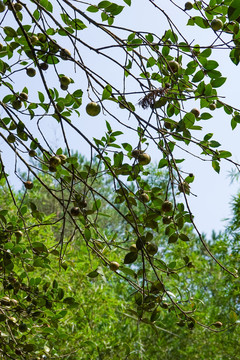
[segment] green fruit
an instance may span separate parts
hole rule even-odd
[[[39,68],[42,70],[46,71],[48,68],[49,67],[47,63],[43,62],[44,63],[39,64]]]
[[[146,165],[150,163],[151,162],[151,158],[150,155],[149,155],[146,153],[141,153],[140,155],[139,153],[138,160],[139,164],[142,165]]]
[[[71,55],[70,51],[66,49],[63,49],[60,51],[60,55],[63,60],[66,60],[70,58],[71,56]]]
[[[5,4],[1,1],[0,2],[0,13],[4,12],[6,7],[5,8]]]
[[[172,220],[170,216],[164,216],[162,219],[163,224],[168,225],[166,224],[170,224]]]
[[[31,149],[29,152],[29,156],[31,157],[35,157],[37,155],[36,151]]]
[[[71,83],[71,79],[70,78],[66,76],[62,76],[60,79],[60,81],[61,85],[66,86],[67,86]]]
[[[214,110],[216,109],[216,104],[215,103],[211,103],[209,106],[209,109],[213,111]]]
[[[4,44],[0,43],[0,52],[2,50],[4,46],[2,45]]]
[[[37,35],[40,42],[45,43],[47,39],[46,35],[42,33],[38,33],[38,35]]]
[[[211,23],[211,26],[214,31],[218,31],[218,30],[222,29],[223,25],[223,22],[219,19],[213,19]]]
[[[197,119],[200,115],[200,110],[196,108],[194,108],[191,110],[191,114],[192,112]]]
[[[100,105],[95,102],[92,102],[88,103],[86,107],[86,111],[89,116],[96,116],[100,113],[101,109]]]
[[[16,138],[14,134],[9,134],[7,138],[7,141],[10,143],[14,143],[16,140]]]
[[[14,4],[13,5],[13,6],[16,12],[17,11],[21,11],[23,7],[22,6],[20,3],[16,3]]]
[[[12,103],[12,105],[15,110],[19,110],[22,106],[22,102],[19,100],[14,100]]]
[[[33,68],[27,68],[26,72],[29,77],[34,77],[36,74],[36,70]]]
[[[114,262],[110,262],[109,267],[112,271],[114,271],[118,270],[120,265],[119,264],[118,262],[112,261]]]
[[[28,181],[24,182],[24,184],[25,188],[30,190],[31,189],[33,188],[33,183],[31,181]]]
[[[22,237],[23,235],[22,231],[18,230],[20,231],[16,231],[15,234],[15,236],[18,238]]]
[[[135,158],[138,158],[141,153],[141,150],[135,149],[131,152],[131,156]]]
[[[49,161],[50,167],[55,167],[61,164],[61,159],[57,156],[52,156]]]
[[[215,326],[217,328],[223,327],[221,326],[223,325],[222,322],[218,321],[214,323],[213,326]]]
[[[168,68],[169,68],[171,72],[176,73],[177,73],[180,68],[180,64],[177,62],[173,60],[172,60],[168,62]]]
[[[191,10],[193,8],[193,4],[190,2],[186,2],[185,5],[185,10]]]
[[[78,216],[80,213],[80,208],[78,207],[75,207],[71,208],[70,212],[72,216]]]
[[[185,192],[183,193],[189,194],[190,190],[190,185],[186,182],[185,181],[183,182],[178,185],[178,190],[181,192]]]
[[[130,251],[131,252],[135,252],[133,253],[138,252],[138,248],[137,248],[136,244],[132,244],[129,249]]]
[[[19,96],[19,98],[23,101],[27,101],[28,99],[28,94],[24,92],[21,92]]]
[[[60,86],[62,90],[67,90],[68,89],[68,85],[66,86],[61,84],[61,86]]]
[[[59,159],[60,157],[61,164],[64,164],[66,162],[67,158],[68,157],[63,154],[58,155]]]
[[[171,211],[173,206],[171,202],[169,201],[164,201],[162,205],[162,211],[165,212],[169,212]]]
[[[39,41],[39,40],[37,36],[36,35],[32,35],[34,36],[31,36],[30,40],[33,46],[34,45]]]
[[[149,243],[146,247],[146,249],[150,256],[151,254],[152,256],[156,254],[158,251],[158,247],[157,245],[153,243]]]
[[[142,192],[144,193],[140,194],[139,199],[144,203],[146,203],[150,201],[150,199],[148,195],[149,194]]]

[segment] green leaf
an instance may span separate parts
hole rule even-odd
[[[107,98],[111,97],[112,91],[112,87],[108,84],[104,89],[102,95],[102,100],[109,99]]]
[[[12,37],[16,37],[17,35],[16,31],[12,28],[8,26],[6,26],[5,28],[4,26],[4,31],[7,36]]]
[[[230,5],[228,9],[228,13],[227,13],[229,21],[232,21],[237,19],[240,15],[240,0],[233,0]]]
[[[130,264],[136,261],[137,257],[138,257],[138,253],[136,252],[130,252],[127,254],[126,255],[124,259],[124,264]]]
[[[193,82],[197,82],[201,81],[204,77],[204,72],[201,70],[199,70],[194,76],[192,79]]]
[[[212,162],[212,166],[214,170],[218,173],[220,172],[220,166],[218,161],[214,160]]]
[[[204,28],[209,28],[209,25],[207,20],[201,17],[197,16],[195,17],[193,17],[193,19],[196,25],[198,25],[200,27],[206,29]]]
[[[214,88],[221,87],[225,82],[227,78],[223,77],[218,77],[220,78],[214,79],[211,80],[211,84]]]
[[[122,0],[129,6],[131,6],[131,0]]]
[[[190,241],[189,237],[186,235],[182,233],[179,235],[179,238],[183,241],[188,242],[186,241]]]
[[[90,12],[94,13],[99,11],[98,7],[96,6],[90,5],[92,6],[89,6],[86,10]]]
[[[231,152],[222,150],[220,150],[219,153],[219,157],[222,158],[227,158],[232,156]]]

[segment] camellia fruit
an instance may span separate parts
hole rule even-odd
[[[48,68],[49,67],[47,63],[43,62],[44,63],[39,64],[39,68],[42,70],[46,71]]]
[[[31,149],[29,152],[29,156],[31,157],[35,157],[37,154],[35,150]]]
[[[179,63],[173,60],[172,60],[168,62],[168,66],[171,71],[171,72],[176,73],[177,73],[180,67]]]
[[[60,80],[61,85],[66,86],[67,86],[71,83],[71,79],[68,77],[64,75],[64,76],[61,77]]]
[[[214,323],[213,326],[215,326],[217,328],[223,327],[221,326],[223,325],[222,322],[218,321]]]
[[[140,155],[139,153],[138,160],[138,161],[140,165],[146,165],[150,163],[151,162],[151,158],[149,154],[145,153],[141,153]]]
[[[143,192],[144,193],[140,194],[139,199],[144,203],[146,203],[150,201],[150,199],[147,193]]]
[[[136,244],[132,244],[129,249],[131,251],[129,252],[134,252],[134,253],[138,252],[138,248],[137,248]]]
[[[19,100],[14,100],[12,103],[12,105],[15,110],[19,110],[22,106],[22,102]]]
[[[170,224],[172,220],[170,216],[164,216],[162,219],[163,224],[168,225],[166,224]]]
[[[20,3],[16,3],[14,4],[13,5],[13,6],[16,12],[17,11],[21,11],[23,7],[22,6]]]
[[[24,182],[24,184],[25,188],[29,190],[33,188],[33,183],[31,181],[28,181]]]
[[[75,207],[71,208],[70,212],[72,216],[78,216],[80,213],[80,208],[78,207]]]
[[[211,23],[211,26],[213,30],[218,31],[218,30],[222,29],[223,26],[223,22],[219,19],[213,19]]]
[[[209,106],[209,109],[213,111],[214,110],[216,109],[216,104],[215,103],[211,103]]]
[[[110,262],[109,267],[112,271],[114,271],[118,270],[120,265],[119,264],[118,262],[112,261],[114,262]]]
[[[24,92],[21,92],[19,96],[19,98],[23,101],[27,101],[28,99],[28,94]]]
[[[131,152],[131,156],[135,158],[138,158],[141,153],[141,150],[137,149],[135,149]]]
[[[27,68],[26,72],[29,77],[34,77],[36,74],[36,70],[33,68]]]
[[[86,111],[89,116],[96,116],[100,113],[101,109],[100,105],[95,102],[92,102],[88,103],[86,107]]]
[[[55,167],[61,164],[61,159],[57,156],[52,156],[49,161],[49,163],[51,167]]]
[[[191,110],[191,114],[192,112],[197,119],[200,115],[200,110],[196,108],[194,108]]]
[[[191,10],[193,8],[193,4],[190,2],[186,2],[185,5],[185,10]]]
[[[164,201],[162,205],[162,211],[166,212],[170,212],[171,211],[173,206],[171,202],[169,201]]]
[[[15,135],[13,134],[9,134],[7,138],[7,141],[10,143],[14,143],[16,139]]]
[[[64,60],[66,60],[70,58],[71,56],[71,54],[69,50],[65,49],[61,49],[60,54],[61,58]]]
[[[67,158],[67,156],[63,154],[61,154],[57,156],[61,159],[60,160],[62,165],[66,162]]]

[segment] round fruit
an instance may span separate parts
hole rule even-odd
[[[158,247],[157,245],[153,243],[149,243],[146,247],[146,249],[150,256],[151,255],[155,255],[158,251]]]
[[[179,63],[173,60],[172,60],[168,62],[168,66],[171,72],[176,73],[177,73],[180,68],[180,67]]]
[[[20,3],[16,3],[14,4],[13,5],[13,6],[16,12],[17,11],[21,11],[22,9],[22,5]]]
[[[16,139],[15,135],[13,134],[9,134],[7,138],[7,141],[10,143],[14,143]]]
[[[71,79],[70,78],[66,76],[62,76],[60,79],[61,86],[62,85],[67,86],[71,83]]]
[[[164,201],[162,205],[162,211],[166,212],[170,212],[171,211],[173,206],[171,202],[169,201]]]
[[[217,328],[223,327],[221,326],[223,325],[222,322],[218,321],[214,323],[213,326],[215,326]]]
[[[19,230],[15,232],[15,236],[18,238],[22,237],[23,235],[22,231]]]
[[[49,161],[49,163],[51,167],[55,167],[61,164],[61,159],[57,156],[52,156]]]
[[[144,203],[146,203],[150,201],[150,199],[148,195],[149,194],[142,192],[144,193],[140,194],[139,199]]]
[[[27,68],[26,72],[29,77],[34,77],[36,74],[36,70],[33,68]]]
[[[135,158],[138,158],[141,153],[141,150],[135,149],[131,152],[131,156]]]
[[[61,84],[61,86],[60,86],[62,90],[67,90],[68,88],[69,87]]]
[[[37,36],[36,35],[32,35],[34,36],[31,36],[30,40],[33,46],[34,45],[39,41],[39,40]]]
[[[78,216],[80,213],[80,208],[78,207],[73,207],[70,211],[71,215],[74,216]]]
[[[181,183],[178,185],[178,190],[181,192],[189,193],[190,191],[190,185],[186,182],[185,181]]]
[[[37,35],[40,42],[45,43],[47,39],[46,35],[42,33],[38,33],[38,35]]]
[[[162,219],[163,224],[168,225],[166,224],[170,224],[172,219],[171,218],[170,216],[164,216]]]
[[[209,106],[209,109],[213,111],[214,110],[216,109],[216,104],[215,103],[211,103]]]
[[[0,52],[3,48],[3,45],[4,44],[0,43]]]
[[[55,166],[49,166],[49,171],[52,172],[56,172],[57,170]]]
[[[78,201],[78,206],[81,208],[86,208],[87,207],[87,203],[85,199],[82,199]]]
[[[133,253],[138,252],[138,248],[137,248],[136,244],[132,244],[129,249],[130,251],[131,252],[135,252]]]
[[[194,108],[191,110],[191,114],[192,112],[197,119],[200,115],[200,110],[196,108]]]
[[[61,154],[57,156],[60,158],[61,164],[64,164],[66,162],[67,156],[63,155],[65,154]]]
[[[60,55],[63,60],[66,60],[71,57],[71,55],[70,51],[66,49],[63,49],[60,51]]]
[[[28,94],[24,92],[21,92],[19,96],[19,98],[23,101],[27,101],[28,99]]]
[[[96,116],[100,113],[101,109],[100,105],[95,102],[91,102],[87,104],[86,109],[87,114],[91,116]]]
[[[118,270],[120,265],[118,264],[120,263],[116,262],[112,261],[114,262],[110,262],[109,266],[112,271],[114,271]]]
[[[219,19],[213,19],[211,23],[211,26],[213,30],[218,31],[218,30],[222,29],[223,26],[223,22]]]
[[[31,189],[33,188],[33,183],[31,181],[28,181],[24,182],[24,184],[25,188],[30,190]]]
[[[22,102],[19,100],[14,100],[12,103],[12,105],[15,110],[19,110],[22,106]]]
[[[5,7],[6,8],[4,3],[1,1],[0,2],[0,13],[5,11]]]
[[[141,153],[143,154],[139,154],[138,159],[139,164],[142,165],[146,165],[150,163],[151,162],[151,158],[149,154],[145,153]]]
[[[44,71],[48,69],[48,67],[49,67],[47,63],[43,62],[44,63],[39,64],[39,67],[41,70],[45,70]]]
[[[193,4],[190,2],[186,2],[185,5],[185,10],[191,10],[193,8]]]
[[[36,151],[31,149],[29,152],[29,156],[31,157],[35,157],[37,155]]]

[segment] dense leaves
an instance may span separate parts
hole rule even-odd
[[[188,199],[192,194],[191,186],[195,175],[184,167],[184,156],[179,159],[177,149],[211,163],[214,171],[220,172],[222,161],[230,161],[238,170],[239,164],[233,161],[228,150],[222,149],[213,132],[205,132],[205,124],[219,111],[224,111],[233,130],[240,122],[239,110],[224,102],[217,92],[228,80],[219,68],[217,50],[224,49],[236,66],[240,58],[239,1],[232,0],[187,3],[183,6],[169,2],[182,17],[182,25],[199,27],[200,33],[209,31],[215,39],[201,46],[183,35],[185,29],[177,29],[165,10],[157,1],[147,1],[158,14],[160,23],[164,18],[169,26],[161,34],[152,32],[149,19],[149,33],[124,26],[124,15],[133,5],[131,1],[88,3],[73,1],[31,1],[27,4],[5,0],[0,2],[1,23],[0,65],[1,105],[0,135],[3,145],[0,178],[2,205],[0,212],[1,268],[1,350],[3,358],[66,358],[107,359],[116,356],[120,358],[159,358],[153,344],[166,350],[164,358],[209,357],[196,346],[204,328],[213,333],[234,333],[238,314],[234,290],[238,273],[236,258],[230,256],[231,243],[223,243],[222,237],[208,241],[197,229]],[[148,330],[137,329],[142,323],[152,330],[152,336],[161,330],[167,336],[162,340],[147,340]],[[196,329],[196,336],[187,352],[177,353],[179,339],[187,343]],[[73,137],[80,148],[87,149],[87,161],[72,151]],[[14,191],[11,185],[13,173],[24,185],[19,193]],[[14,160],[9,170],[11,177],[6,172],[6,155]],[[122,334],[117,346],[111,327]],[[158,161],[158,170],[150,164],[156,153]],[[107,337],[102,345],[96,337],[96,333]],[[221,302],[223,289],[229,292],[226,301]],[[209,354],[214,338],[209,335]],[[125,331],[132,321],[134,330]],[[151,354],[143,354],[151,344]],[[214,287],[218,280],[220,289]],[[52,140],[57,132],[57,141]]]

